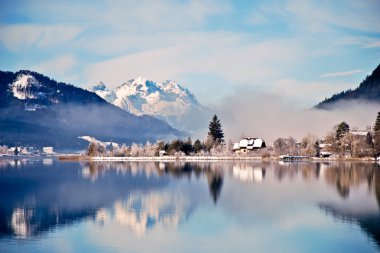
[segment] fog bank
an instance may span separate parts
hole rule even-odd
[[[335,125],[345,120],[351,127],[357,127],[364,130],[366,126],[373,126],[378,112],[380,109],[380,104],[370,104],[363,101],[347,101],[341,102],[336,105],[334,110],[321,110],[300,108],[296,106],[297,102],[277,95],[267,94],[259,94],[255,91],[246,87],[243,90],[239,89],[236,93],[223,99],[222,103],[217,106],[216,114],[220,117],[225,134],[226,139],[236,140],[243,136],[259,137],[265,139],[268,143],[272,143],[276,138],[292,136],[299,140],[304,136],[309,133],[315,134],[319,137],[324,137],[329,130]]]

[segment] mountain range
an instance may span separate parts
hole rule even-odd
[[[147,115],[154,116],[167,122],[175,128],[191,132],[207,127],[207,123],[211,115],[210,111],[199,103],[195,96],[190,91],[174,81],[169,80],[161,83],[148,80],[142,77],[129,80],[112,90],[111,90],[102,82],[87,89],[95,93],[110,103],[126,111],[135,115]]]
[[[183,133],[177,130],[162,120],[147,115],[137,116],[121,109],[109,103],[94,93],[72,85],[56,81],[36,72],[23,70],[16,72],[10,72],[0,71],[0,143],[11,146],[15,145],[52,146],[62,150],[77,148],[82,148],[88,143],[78,136],[88,135],[100,140],[124,143],[154,141],[158,139],[169,139],[174,137],[183,136]]]
[[[352,90],[350,89],[334,95],[331,97],[324,100],[315,106],[315,108],[320,109],[333,109],[339,102],[346,101],[363,101],[373,103],[380,103],[380,63],[376,68],[371,75],[367,76],[356,89]]]

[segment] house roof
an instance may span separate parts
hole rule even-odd
[[[258,138],[242,138],[239,143],[235,143],[233,149],[238,149],[245,148],[251,150],[255,148],[260,148],[262,147],[264,142],[262,139]]]

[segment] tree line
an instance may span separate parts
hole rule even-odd
[[[130,146],[123,145],[119,148],[114,147],[112,143],[110,145],[106,146],[99,143],[91,142],[88,147],[87,152],[87,156],[104,156],[135,157],[144,156],[148,157],[159,156],[161,151],[168,155],[175,156],[202,155],[200,156],[211,155],[232,154],[232,149],[228,147],[232,145],[226,145],[224,138],[224,133],[220,121],[215,114],[209,124],[209,131],[206,140],[204,141],[197,139],[193,142],[190,137],[184,140],[180,139],[175,139],[170,142],[160,141],[153,143],[148,141],[145,145],[134,143]]]
[[[380,155],[380,112],[379,112],[372,130],[369,130],[366,135],[356,133],[352,131],[348,123],[344,121],[335,126],[321,139],[312,134],[307,134],[298,142],[294,137],[278,138],[273,142],[273,145],[266,148],[253,151],[247,155],[253,156],[268,157],[287,154],[314,157],[321,157],[322,151],[329,152],[338,157],[350,157],[354,158],[371,157],[375,157]],[[215,114],[209,124],[209,130],[205,142],[198,139],[193,142],[190,137],[184,140],[180,139],[175,139],[170,142],[158,141],[154,143],[148,141],[145,145],[133,143],[130,147],[124,144],[118,148],[114,147],[112,144],[106,147],[96,143],[90,143],[87,151],[87,155],[92,156],[112,156],[135,157],[144,156],[151,157],[163,154],[174,156],[187,156],[192,155],[205,156],[209,155],[214,156],[230,156],[234,154],[232,149],[233,145],[232,141],[225,142],[223,128],[218,118]]]
[[[314,157],[320,157],[322,150],[333,154],[338,157],[349,157],[353,158],[376,157],[380,155],[380,111],[378,113],[373,129],[360,133],[357,131],[351,129],[348,123],[344,121],[334,126],[331,131],[329,131],[323,139],[319,139],[316,135],[309,134],[301,139],[301,142],[297,142],[293,137],[281,138],[276,139],[273,144],[273,154],[277,155],[284,154],[300,155]]]

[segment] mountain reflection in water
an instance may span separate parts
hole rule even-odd
[[[18,239],[38,238],[42,235],[51,233],[56,227],[69,228],[74,224],[93,222],[101,229],[116,225],[141,237],[155,231],[175,231],[192,219],[198,209],[215,207],[235,219],[235,223],[249,226],[251,222],[271,221],[272,226],[281,226],[283,217],[290,207],[299,205],[314,206],[328,217],[332,217],[348,224],[358,225],[363,232],[380,247],[380,169],[378,164],[341,162],[321,163],[302,162],[296,163],[258,162],[195,162],[190,163],[180,162],[61,162],[49,159],[49,161],[11,160],[0,160],[0,238]]]

